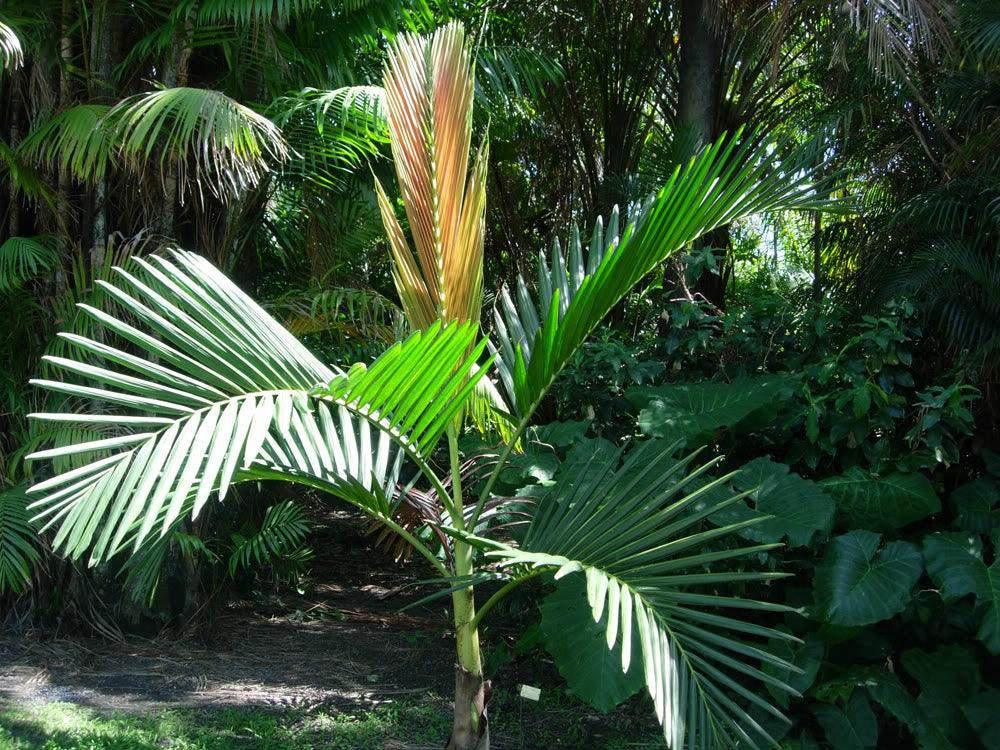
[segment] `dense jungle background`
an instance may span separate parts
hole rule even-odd
[[[381,354],[409,331],[393,279],[373,177],[396,192],[382,84],[387,48],[398,35],[461,20],[473,42],[475,133],[489,135],[484,263],[485,310],[510,304],[497,291],[519,271],[533,285],[539,255],[589,242],[594,225],[622,221],[700,148],[727,133],[753,133],[779,144],[784,161],[817,177],[817,208],[764,212],[721,226],[663,263],[617,304],[550,390],[494,493],[529,500],[585,470],[596,454],[658,437],[724,460],[710,471],[746,499],[708,517],[715,527],[770,516],[739,532],[745,542],[766,545],[738,568],[794,574],[768,582],[737,582],[728,590],[795,607],[776,626],[800,639],[772,644],[799,672],[762,666],[766,690],[792,722],[753,712],[784,748],[1000,748],[1000,253],[1000,4],[991,0],[683,0],[434,2],[430,0],[34,0],[1,0],[0,19],[0,682],[0,747],[441,747],[448,737],[447,711],[432,693],[451,689],[446,620],[426,566],[389,530],[300,485],[255,482],[137,554],[92,566],[53,552],[55,528],[39,533],[27,487],[47,477],[32,451],[113,437],[116,423],[84,426],[30,419],[32,412],[59,411],[60,394],[36,389],[79,336],[102,340],[84,306],[103,308],[113,268],[177,245],[209,259],[323,360],[346,368]],[[502,602],[484,636],[484,671],[497,685],[492,712],[494,747],[662,747],[641,674],[580,663],[577,639],[600,639],[584,603],[539,577]],[[475,459],[497,445],[488,427],[460,435],[466,483],[484,481]],[[404,487],[399,523],[415,528],[421,500]],[[542,686],[540,704],[518,698],[519,684]],[[137,678],[110,677],[125,653]],[[768,675],[793,686],[794,698],[766,683]],[[213,701],[185,701],[210,683]],[[209,702],[237,708],[204,714]]]

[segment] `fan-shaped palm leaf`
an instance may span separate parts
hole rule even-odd
[[[733,495],[724,490],[728,475],[706,483],[702,475],[717,461],[688,472],[694,455],[680,461],[670,458],[677,446],[651,441],[634,448],[619,468],[620,453],[595,448],[584,470],[557,484],[539,499],[521,548],[479,538],[469,538],[518,580],[552,569],[557,579],[575,573],[585,574],[587,596],[595,622],[605,620],[607,648],[621,644],[622,671],[627,671],[635,655],[631,654],[632,632],[638,632],[646,684],[670,748],[696,748],[700,750],[777,744],[750,713],[750,707],[787,723],[780,712],[743,684],[748,678],[794,694],[795,690],[756,665],[768,665],[795,672],[796,668],[767,651],[767,639],[796,639],[777,630],[720,613],[719,611],[788,612],[790,607],[718,594],[718,587],[726,584],[773,580],[787,573],[712,570],[713,563],[737,560],[781,545],[768,544],[743,547],[729,543],[741,529],[760,522],[760,518],[715,528],[702,523],[710,516],[741,501],[747,493]]]
[[[783,171],[768,146],[755,145],[752,138],[741,144],[738,137],[724,137],[675,170],[667,184],[637,212],[623,233],[619,234],[617,212],[612,214],[607,231],[597,222],[586,258],[577,229],[573,229],[567,256],[555,242],[550,267],[541,253],[538,264],[538,301],[534,301],[525,280],[518,278],[515,304],[509,290],[503,290],[501,308],[495,315],[499,351],[498,368],[517,417],[527,419],[564,365],[606,314],[639,280],[675,252],[708,231],[746,215],[764,210],[826,205],[813,190],[807,174]]]
[[[463,27],[453,22],[429,38],[405,34],[395,41],[385,73],[386,104],[397,176],[416,251],[416,258],[410,248],[383,188],[377,183],[379,201],[394,260],[393,276],[408,318],[415,328],[424,329],[437,320],[478,321],[482,302],[482,276],[487,150],[484,142],[469,173],[474,79]]]
[[[475,345],[475,325],[435,327],[393,347],[368,368],[357,366],[342,376],[322,364],[208,262],[192,254],[176,251],[171,258],[134,259],[134,272],[117,269],[121,285],[99,284],[138,324],[133,325],[91,306],[81,306],[105,328],[101,341],[71,334],[63,335],[77,350],[75,357],[46,357],[49,365],[89,384],[51,380],[32,381],[54,392],[116,408],[115,413],[73,412],[31,415],[51,422],[95,425],[113,423],[131,430],[110,438],[36,452],[29,459],[55,459],[67,455],[90,455],[90,463],[39,482],[30,491],[42,497],[32,505],[47,526],[60,525],[53,545],[77,556],[93,545],[92,560],[104,559],[128,541],[138,547],[154,528],[162,536],[182,514],[196,515],[216,490],[222,498],[231,482],[263,478],[283,478],[326,489],[391,525],[391,499],[401,456],[393,440],[417,463],[430,450],[474,386],[467,374],[485,342]],[[144,358],[107,343],[115,334],[146,353]]]
[[[167,174],[169,164],[176,168],[182,186],[194,185],[200,194],[206,190],[223,200],[236,197],[255,185],[275,166],[284,162],[288,156],[288,147],[278,127],[268,119],[218,91],[181,87],[150,92],[126,99],[111,109],[105,117],[116,147],[127,165],[141,172],[157,161],[162,174]]]

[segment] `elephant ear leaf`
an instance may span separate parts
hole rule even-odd
[[[734,477],[733,486],[740,490],[752,491],[753,508],[738,504],[712,520],[720,524],[759,516],[763,518],[761,523],[743,530],[741,536],[762,542],[778,542],[787,536],[790,546],[807,546],[817,533],[824,535],[831,530],[835,509],[833,500],[817,484],[790,471],[787,465],[774,462],[764,457],[745,464]]]
[[[715,382],[678,383],[661,386],[632,388],[628,394],[629,401],[642,409],[639,415],[639,427],[644,434],[674,440],[684,439],[689,448],[709,442],[719,430],[734,428],[749,417],[761,412],[767,413],[783,393],[789,390],[788,378],[768,376],[756,378],[739,378],[730,383]]]
[[[924,541],[924,554],[928,571],[933,581],[940,587],[941,595],[946,601],[958,599],[970,594],[974,595],[978,606],[982,607],[982,617],[977,635],[992,654],[1000,654],[1000,561],[987,566],[983,559],[982,543],[977,535],[964,532],[944,532],[928,535]]]
[[[816,570],[815,589],[818,616],[833,624],[858,626],[872,624],[889,618],[903,610],[909,602],[912,590],[923,570],[922,557],[919,549],[914,545],[904,542],[892,542],[879,549],[881,536],[873,532],[858,530],[831,539],[826,556]]]
[[[602,712],[608,712],[642,689],[644,682],[641,665],[635,660],[623,673],[620,640],[612,649],[606,648],[607,612],[596,623],[587,600],[585,580],[581,575],[571,575],[559,581],[554,592],[548,595],[541,605],[541,626],[545,646],[572,693]],[[635,653],[639,652],[638,631],[632,631],[630,648]],[[589,654],[588,658],[581,658],[581,654]]]
[[[888,533],[940,511],[940,502],[932,484],[925,476],[919,473],[895,473],[880,477],[868,474],[855,466],[842,476],[828,478],[820,482],[820,486],[836,500],[839,513],[850,527],[871,529]]]

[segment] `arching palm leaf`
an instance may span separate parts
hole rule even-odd
[[[30,161],[37,163],[48,163],[68,172],[79,181],[99,180],[104,177],[113,155],[111,144],[106,128],[105,118],[110,108],[99,104],[81,104],[58,112],[35,128],[19,145],[18,152]]]
[[[292,149],[292,154],[285,168],[286,173],[327,189],[341,187],[346,174],[358,166],[363,158],[376,154],[389,141],[384,108],[384,90],[374,86],[351,86],[327,91],[307,89],[276,99],[268,110],[276,125],[281,128]]]
[[[29,500],[22,486],[0,490],[0,594],[7,591],[20,592],[30,583],[32,566],[40,559],[36,539],[37,533],[30,523],[26,506]]]
[[[121,285],[99,284],[138,324],[132,325],[95,308],[81,306],[106,329],[100,340],[69,334],[63,337],[77,349],[75,357],[46,357],[49,365],[89,384],[50,380],[32,381],[50,390],[117,410],[31,415],[49,422],[122,426],[122,433],[106,439],[35,452],[32,461],[88,454],[89,463],[38,483],[30,491],[42,497],[31,506],[47,526],[60,525],[53,545],[77,557],[93,546],[92,561],[107,558],[127,542],[138,547],[154,529],[162,536],[182,514],[196,515],[216,490],[222,498],[232,482],[264,478],[289,479],[325,489],[385,521],[391,521],[391,500],[401,456],[396,444],[419,463],[458,412],[475,382],[467,376],[484,343],[475,344],[475,325],[435,327],[393,347],[368,368],[358,366],[341,376],[320,362],[208,262],[193,254],[176,251],[171,258],[134,259],[134,272],[117,269]],[[106,342],[115,334],[147,354],[142,358]]]
[[[738,136],[721,139],[675,171],[665,186],[637,212],[619,236],[617,214],[613,214],[606,233],[598,221],[586,258],[575,227],[571,238],[568,257],[554,244],[551,266],[540,256],[538,266],[538,302],[533,300],[525,280],[518,278],[515,305],[508,290],[504,290],[502,309],[495,315],[499,344],[498,366],[514,410],[521,419],[530,415],[564,365],[606,314],[643,277],[672,254],[705,233],[748,214],[770,209],[815,206],[826,204],[813,191],[807,175],[788,173],[775,166],[772,150],[749,139],[741,145]]]
[[[641,658],[647,686],[670,748],[690,748],[757,747],[776,744],[750,713],[750,707],[787,722],[778,710],[742,684],[749,678],[793,694],[797,691],[757,666],[768,665],[795,672],[796,668],[767,651],[767,639],[796,640],[783,632],[720,613],[724,611],[787,612],[791,607],[718,594],[719,585],[772,580],[788,574],[739,570],[720,571],[709,567],[715,563],[736,560],[780,546],[771,544],[742,547],[731,542],[737,532],[762,520],[754,519],[717,528],[703,523],[709,516],[742,500],[747,493],[733,495],[724,489],[727,476],[706,482],[703,475],[716,461],[689,472],[694,455],[679,461],[670,457],[677,446],[651,441],[633,449],[619,468],[620,453],[595,447],[584,468],[559,482],[539,501],[520,549],[484,539],[475,540],[516,577],[532,576],[540,569],[554,570],[556,578],[582,573],[586,578],[586,592],[594,622],[606,621],[606,647],[620,645],[623,672],[637,656]],[[631,654],[632,633],[638,631],[641,654]],[[731,694],[745,701],[749,708],[734,701]]]
[[[20,286],[25,282],[54,268],[58,263],[58,254],[54,246],[54,238],[45,236],[36,237],[9,237],[0,247],[0,292],[5,292]]]
[[[20,40],[13,28],[1,21],[0,22],[0,69],[8,69],[13,70],[23,66],[23,51]]]
[[[266,118],[218,91],[181,87],[150,92],[126,99],[111,109],[105,116],[116,148],[127,165],[138,171],[146,170],[150,163],[158,162],[161,173],[167,174],[169,164],[175,166],[182,186],[194,185],[200,193],[206,190],[223,200],[236,197],[257,184],[266,173],[287,159],[288,147],[278,127]]]

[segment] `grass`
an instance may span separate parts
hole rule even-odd
[[[406,700],[356,712],[342,712],[331,709],[307,713],[293,710],[278,713],[261,709],[183,709],[144,714],[108,714],[68,703],[24,704],[0,709],[0,750],[293,750],[410,750],[443,748],[451,725],[446,702],[440,700],[424,701]],[[494,750],[517,750],[535,748],[604,748],[614,750],[662,747],[655,735],[643,730],[636,734],[636,727],[627,719],[604,722],[597,732],[583,720],[573,699],[554,693],[540,704],[523,704],[511,695],[501,694],[494,696],[492,733]]]

